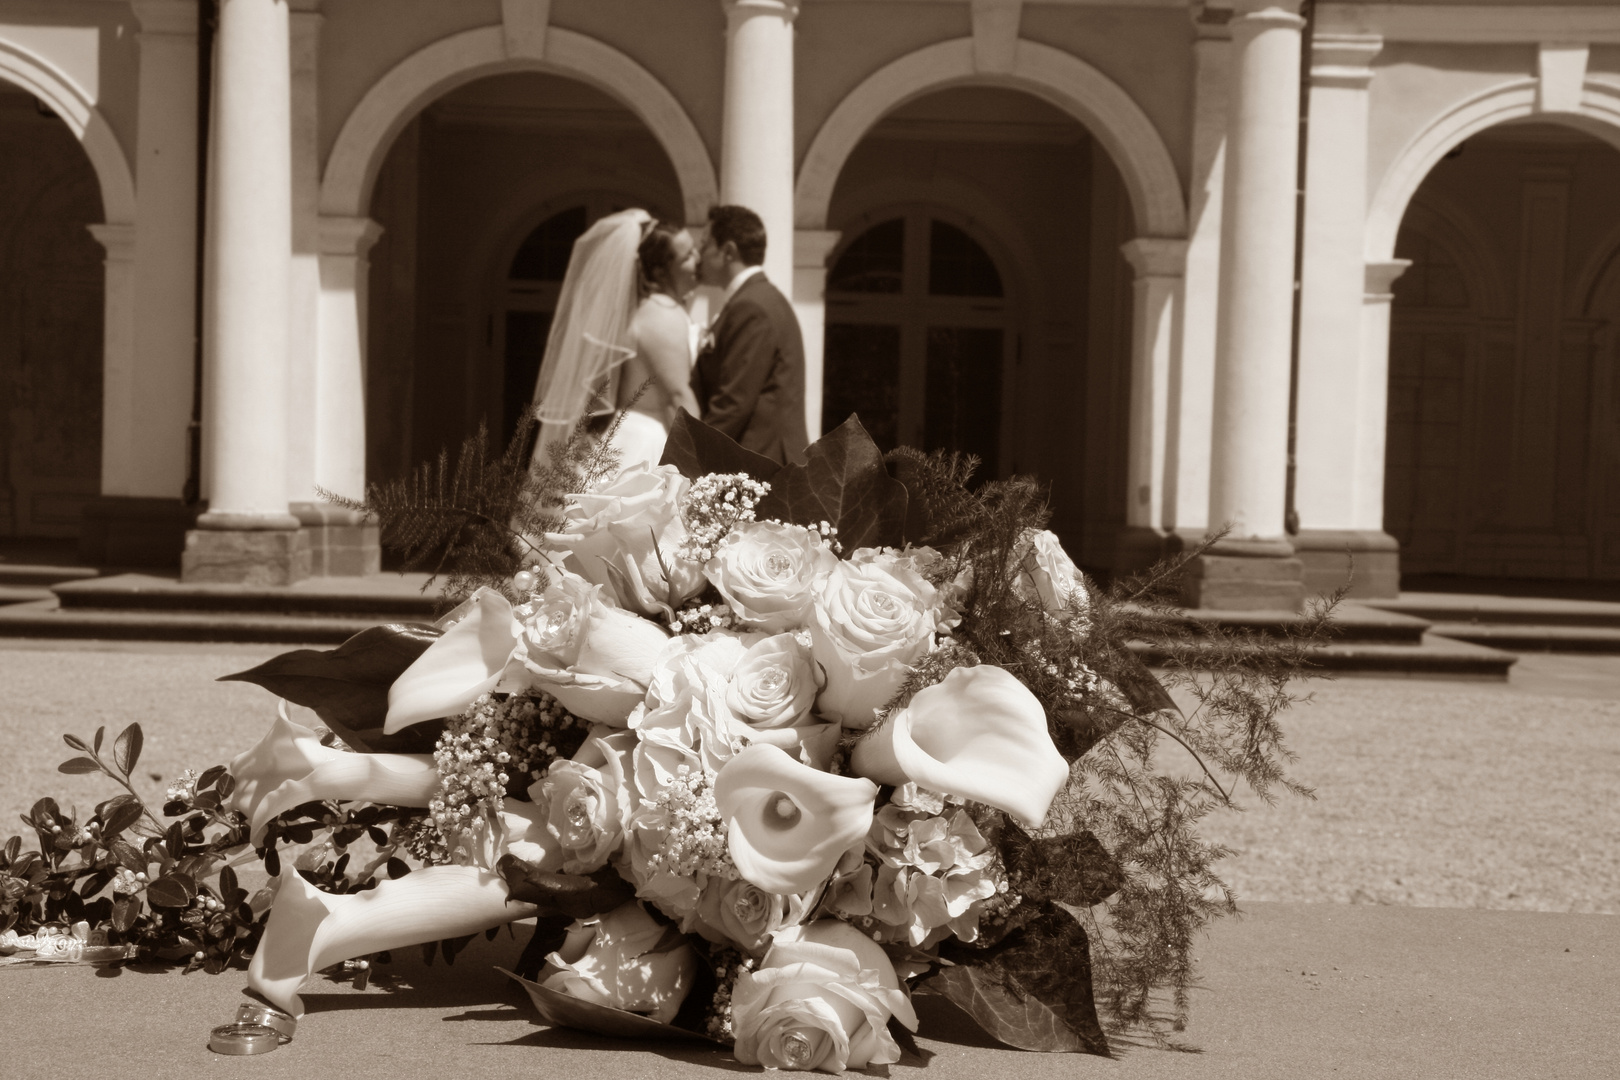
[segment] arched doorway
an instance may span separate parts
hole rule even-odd
[[[78,535],[82,510],[99,492],[101,465],[104,253],[86,226],[103,220],[98,176],[71,129],[35,96],[0,82],[0,319],[0,485],[0,538],[70,538]]]
[[[1018,338],[1001,271],[983,245],[964,228],[934,209],[915,207],[876,214],[877,222],[861,229],[835,255],[827,278],[823,430],[830,430],[855,412],[885,451],[899,444],[975,454],[982,462],[981,477],[1000,477],[1010,456],[1003,449],[1004,378],[1014,368]]]
[[[601,90],[561,75],[519,72],[486,77],[461,86],[426,107],[394,142],[378,176],[369,214],[385,230],[371,254],[367,379],[368,475],[373,481],[395,477],[461,441],[484,423],[495,441],[514,428],[517,412],[529,399],[572,242],[595,218],[616,209],[640,205],[663,219],[683,220],[682,186],[659,140],[629,107]]]
[[[1620,303],[1605,284],[1620,252],[1620,151],[1573,128],[1545,123],[1510,123],[1474,135],[1436,165],[1417,190],[1402,222],[1394,253],[1412,264],[1395,283],[1389,354],[1390,386],[1385,478],[1385,527],[1402,545],[1403,588],[1447,578],[1620,579],[1620,511],[1612,506],[1620,485],[1620,420],[1613,403],[1616,387],[1613,339]]]
[[[917,96],[882,115],[848,154],[829,201],[827,224],[842,236],[827,265],[822,426],[857,410],[881,442],[970,450],[985,461],[980,478],[1030,473],[1050,486],[1054,528],[1086,566],[1108,567],[1124,517],[1131,360],[1131,273],[1119,249],[1136,234],[1129,190],[1104,146],[1075,117],[1029,91],[993,86],[957,86]]]

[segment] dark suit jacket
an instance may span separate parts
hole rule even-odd
[[[727,434],[744,447],[782,463],[801,460],[808,441],[805,413],[804,349],[799,325],[791,303],[761,273],[744,282],[723,310],[713,328],[713,346],[699,354],[691,379],[704,421]]]

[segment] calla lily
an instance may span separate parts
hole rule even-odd
[[[728,850],[742,877],[769,893],[792,894],[809,891],[827,877],[852,842],[866,834],[872,823],[877,787],[866,779],[833,775],[802,764],[774,745],[755,743],[735,754],[720,770],[714,784],[714,799],[728,831]]]
[[[388,735],[421,721],[456,715],[471,705],[480,695],[496,687],[520,638],[521,628],[513,613],[512,605],[501,594],[482,588],[468,601],[468,613],[428,647],[391,685],[388,695],[388,710],[383,730]]]
[[[405,878],[383,881],[374,889],[340,896],[319,891],[294,872],[284,875],[262,939],[249,967],[248,985],[272,1004],[297,1017],[304,1009],[297,991],[308,974],[347,959],[389,949],[471,934],[536,914],[532,904],[509,902],[507,885],[497,874],[472,866],[434,866],[415,871]]]
[[[896,710],[886,723],[856,744],[851,762],[855,773],[884,784],[901,785],[909,781],[929,789],[996,806],[1035,827],[1043,823],[1051,802],[1068,778],[1068,765],[1051,740],[1043,706],[1014,675],[997,666],[952,669],[943,682],[919,691],[905,709]]]
[[[439,783],[435,763],[429,755],[357,754],[322,746],[313,729],[293,722],[284,702],[273,725],[258,745],[233,759],[229,769],[236,783],[226,808],[242,811],[250,820],[252,842],[261,842],[266,825],[279,814],[306,802],[329,799],[362,800],[411,807],[426,807]]]
[[[261,801],[284,782],[303,778],[320,764],[347,756],[344,751],[322,745],[314,729],[291,720],[292,710],[284,699],[279,703],[277,718],[256,746],[232,758],[228,770],[235,782],[231,796],[223,803],[226,809],[239,811],[252,820]]]

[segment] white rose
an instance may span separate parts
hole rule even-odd
[[[849,925],[835,920],[824,920],[778,933],[759,969],[739,975],[732,996],[737,1061],[778,1069],[841,1071],[897,1062],[901,1051],[886,1026],[891,1015],[915,1031],[918,1020],[883,949]]]
[[[1046,613],[1061,617],[1076,616],[1082,621],[1082,632],[1090,600],[1082,574],[1069,557],[1055,534],[1047,530],[1026,530],[1018,550],[1023,552],[1018,574],[1013,577],[1013,590],[1024,599],[1039,604]]]
[[[729,604],[734,615],[747,626],[771,633],[780,633],[804,626],[808,619],[816,578],[830,570],[837,560],[817,534],[800,526],[771,522],[743,522],[725,538],[703,570]]]
[[[605,914],[572,924],[563,947],[546,958],[553,969],[540,983],[548,989],[605,1007],[645,1014],[663,1024],[671,1023],[690,989],[697,969],[697,958],[692,946],[684,941],[669,949],[666,935],[679,936],[673,927],[656,922],[637,901],[631,901]]]
[[[924,577],[919,560],[935,557],[928,549],[905,554],[861,548],[818,580],[810,625],[812,654],[827,672],[827,686],[816,703],[820,714],[849,728],[863,729],[875,722],[875,711],[887,704],[905,678],[908,667],[934,648],[935,634],[949,629],[953,615],[936,589]]]
[[[809,912],[814,893],[788,895],[768,893],[748,881],[711,878],[692,917],[683,924],[683,929],[694,930],[715,944],[730,945],[758,957],[770,942],[770,935],[787,927],[801,924]]]
[[[572,760],[554,762],[546,776],[529,788],[534,803],[547,808],[547,830],[558,842],[564,855],[562,871],[571,874],[589,874],[602,867],[620,847],[636,797],[625,767],[637,737],[631,732],[619,732],[607,737],[590,737]]]
[[[526,681],[555,696],[571,713],[593,722],[623,727],[631,710],[644,699],[656,661],[668,644],[668,633],[652,622],[604,602],[601,587],[565,571],[552,570],[552,581],[538,597],[512,611],[520,625],[519,641],[514,654],[528,674]]]
[[[924,788],[995,806],[1038,828],[1043,822],[1052,800],[1068,779],[1069,765],[1051,740],[1044,709],[1034,695],[1014,676],[997,666],[952,669],[942,682],[919,691],[905,708],[896,710],[882,726],[856,744],[851,761],[853,772],[878,782],[897,786],[912,781]]]
[[[679,503],[690,484],[673,466],[651,466],[638,462],[594,492],[570,495],[561,529],[545,538],[554,547],[568,549],[567,567],[587,580],[605,588],[619,606],[649,617],[668,617],[686,600],[702,591],[705,581],[701,568],[676,554],[687,530],[679,515]]]

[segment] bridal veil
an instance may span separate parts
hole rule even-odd
[[[638,249],[645,229],[654,219],[645,211],[633,208],[600,219],[575,241],[549,334],[534,398],[540,429],[533,460],[542,461],[548,445],[568,437],[582,416],[608,414],[616,409],[619,367],[635,353],[628,343],[628,331],[639,300]]]

